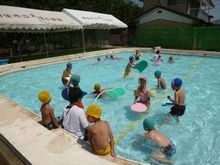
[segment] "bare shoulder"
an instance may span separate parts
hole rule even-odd
[[[102,120],[101,122],[104,124],[109,125],[108,121]]]

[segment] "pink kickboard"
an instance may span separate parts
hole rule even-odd
[[[145,104],[141,103],[136,103],[131,106],[131,110],[135,112],[145,112],[147,110],[147,106]]]

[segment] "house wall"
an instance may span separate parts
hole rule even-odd
[[[180,12],[186,14],[187,14],[187,3],[183,4],[171,5],[170,5],[167,7],[175,11]]]
[[[141,23],[141,27],[190,27],[193,25],[189,24],[183,23],[173,21],[161,20],[155,20],[153,21],[142,24]]]
[[[178,14],[176,14],[172,12],[159,8],[157,8],[143,15],[139,18],[139,22],[140,24],[144,24],[152,21],[160,19],[160,20],[164,20],[178,22],[186,24],[192,24],[195,22],[192,19],[182,16]]]
[[[144,3],[144,11],[147,11],[160,4],[160,0],[145,0]]]

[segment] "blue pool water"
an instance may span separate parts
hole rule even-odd
[[[103,107],[103,119],[110,122],[116,142],[116,151],[120,156],[142,162],[149,162],[153,164],[158,164],[151,159],[149,154],[155,146],[148,140],[144,138],[144,131],[141,123],[146,116],[155,120],[157,129],[163,133],[175,143],[177,152],[172,158],[176,165],[199,165],[208,165],[220,164],[220,110],[220,71],[220,58],[215,58],[188,56],[174,56],[175,64],[168,64],[168,55],[163,55],[164,63],[160,66],[154,66],[150,60],[154,54],[152,53],[144,53],[140,60],[147,60],[149,63],[149,67],[140,74],[136,70],[134,76],[125,79],[121,76],[128,61],[129,53],[121,53],[116,56],[124,58],[121,60],[105,60],[105,56],[101,58],[101,63],[95,65],[96,59],[93,58],[77,61],[72,61],[73,67],[73,73],[81,74],[81,79],[80,86],[84,91],[91,92],[95,83],[101,83],[103,88],[114,87],[123,87],[126,91],[125,95],[116,100],[108,98],[99,99],[97,102]],[[15,102],[20,104],[39,115],[40,103],[37,98],[38,92],[43,89],[49,90],[52,96],[51,105],[54,107],[56,116],[61,115],[63,108],[69,103],[61,98],[61,92],[63,88],[61,81],[61,76],[66,64],[65,62],[60,64],[53,64],[45,66],[39,68],[29,69],[0,76],[0,94],[6,96]],[[167,81],[168,89],[163,91],[159,91],[157,96],[151,98],[151,110],[147,113],[137,114],[130,111],[130,105],[134,102],[133,90],[138,86],[138,76],[147,76],[148,80],[148,87],[152,89],[155,88],[156,82],[154,75],[154,70],[161,70],[163,78]],[[174,96],[169,84],[174,77],[179,77],[183,79],[183,87],[186,93],[186,98],[187,108],[185,114],[180,119],[180,123],[176,123],[173,119],[168,125],[161,125],[165,116],[169,111],[170,106],[162,106],[160,105],[167,102],[167,95]],[[94,100],[93,96],[84,96],[83,101],[86,109]]]

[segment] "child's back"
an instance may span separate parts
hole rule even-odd
[[[107,149],[105,148],[109,146],[110,137],[109,136],[109,125],[107,121],[101,121],[101,120],[96,122],[88,128],[89,132],[89,135],[93,136],[92,137],[93,142],[94,150],[97,151],[101,149]]]
[[[101,117],[102,112],[101,107],[95,104],[93,104],[89,106],[86,113],[87,114],[87,118],[90,123],[92,123],[88,128],[89,141],[90,141],[93,151],[97,154],[101,155],[105,155],[109,153],[114,157],[116,156],[114,148],[114,140],[111,128],[107,121],[103,121],[100,119]]]
[[[162,163],[166,163],[171,164],[173,163],[171,159],[170,159],[173,154],[175,154],[176,151],[175,146],[167,137],[155,129],[155,125],[153,121],[149,119],[146,118],[143,122],[143,125],[144,129],[148,132],[145,135],[146,138],[148,138],[158,145],[160,148],[161,146],[160,151],[156,151],[156,150],[151,153],[151,156],[155,159]]]
[[[52,107],[49,104],[50,100],[51,102],[51,97],[49,93],[50,92],[45,91],[41,91],[38,95],[39,100],[43,103],[42,104],[40,111],[41,111],[42,121],[40,123],[44,126],[49,129],[58,128],[59,126],[57,121],[54,115],[54,111]]]

